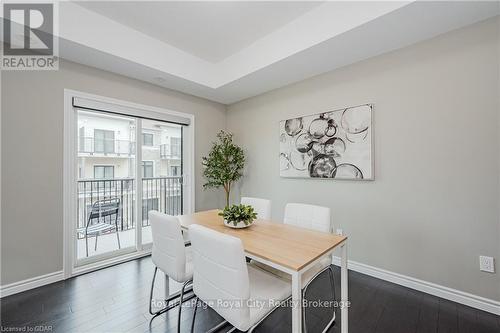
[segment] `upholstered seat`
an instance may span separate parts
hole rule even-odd
[[[235,328],[241,331],[246,331],[252,328],[281,302],[291,296],[291,286],[290,282],[261,269],[255,266],[247,265],[242,243],[240,239],[197,225],[191,225],[190,230],[190,236],[192,241],[194,270],[193,283],[193,289],[197,297],[213,309]],[[195,315],[192,320],[194,325]]]
[[[287,224],[299,227],[322,232],[331,232],[330,209],[326,207],[304,204],[290,203],[285,206],[284,223]],[[302,274],[302,287],[304,288],[312,279],[317,273],[326,268],[332,263],[332,256],[328,256],[323,258],[315,265]],[[290,275],[267,265],[252,260],[251,264],[286,279],[291,279]]]
[[[326,207],[304,204],[294,203],[290,203],[285,206],[284,223],[311,230],[329,233],[332,232],[330,213],[330,209]],[[303,297],[306,298],[306,291],[308,286],[317,275],[319,273],[329,270],[332,297],[335,298],[332,264],[332,256],[330,255],[320,259],[315,265],[302,274],[301,286],[303,291]],[[284,279],[291,280],[291,275],[287,274],[267,265],[251,260],[250,265],[257,267],[271,273]],[[331,326],[335,319],[335,311],[333,311],[332,319],[327,324],[323,331],[325,331]],[[304,325],[303,330],[307,333],[307,323],[304,311]]]
[[[179,221],[176,216],[171,216],[154,211],[150,211],[149,216],[150,216],[153,242],[152,255],[152,260],[156,267],[157,267],[174,280],[181,283],[192,279],[193,269],[191,259],[192,257],[190,248],[185,246]]]
[[[168,297],[170,300],[179,297],[179,301],[175,304],[182,304],[187,285],[191,283],[193,274],[192,252],[190,248],[185,246],[185,242],[178,217],[172,216],[155,211],[149,211],[149,217],[151,224],[153,242],[152,253],[152,261],[155,266],[154,274],[151,287],[150,297],[149,312],[153,315],[157,315],[163,312],[167,311],[173,307],[169,305],[155,312],[154,313],[151,306],[155,279],[158,268],[167,276],[175,281],[183,284],[179,295],[173,295]],[[179,305],[178,322],[178,333],[180,331],[181,308]]]
[[[289,203],[285,206],[284,219],[284,223],[287,224],[312,230],[329,233],[332,232],[330,213],[330,208],[314,205],[295,203]]]
[[[291,296],[291,283],[283,279],[278,279],[272,274],[252,266],[248,266],[248,270],[250,289],[249,303],[256,305],[250,307],[250,315],[247,321],[241,321],[240,325],[237,328],[242,331],[245,331],[265,317],[268,313],[274,309],[277,304]],[[264,302],[257,305],[256,301]]]

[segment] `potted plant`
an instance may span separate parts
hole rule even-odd
[[[243,149],[233,143],[233,134],[221,130],[217,135],[218,141],[214,142],[211,150],[208,156],[202,158],[202,164],[204,168],[203,174],[207,181],[203,186],[205,188],[218,188],[222,186],[224,188],[226,196],[226,207],[228,207],[231,188],[234,183],[242,177],[242,171],[244,166],[245,160]]]
[[[254,210],[252,206],[240,204],[241,205],[234,205],[226,207],[223,211],[218,214],[223,217],[225,225],[232,228],[245,228],[250,226],[256,218],[258,214]]]

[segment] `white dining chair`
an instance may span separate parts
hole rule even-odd
[[[182,234],[180,223],[177,217],[161,213],[157,211],[150,211],[149,214],[153,242],[152,253],[152,260],[155,267],[151,286],[149,304],[149,310],[150,314],[156,316],[173,308],[179,306],[177,331],[180,332],[180,328],[182,303],[194,297],[194,295],[185,298],[184,295],[192,290],[191,283],[192,285],[193,270],[191,248],[185,246],[185,241]],[[167,279],[171,278],[175,281],[182,284],[180,292],[171,295],[165,300],[166,306],[158,311],[153,312],[152,308],[153,292],[155,280],[158,268],[165,274]],[[168,303],[178,298],[178,300],[172,304]]]
[[[327,233],[331,233],[333,229],[331,222],[330,208],[315,205],[296,203],[289,203],[285,206],[284,219],[284,224],[292,225],[303,228]],[[332,256],[330,255],[322,258],[319,262],[302,274],[302,295],[304,300],[305,298],[307,289],[315,278],[327,270],[329,271],[329,275],[332,295],[333,300],[335,300],[335,289],[332,262]],[[252,260],[251,264],[263,269],[283,278],[291,279],[290,275],[266,265]],[[335,309],[331,319],[322,331],[327,331],[335,320]],[[306,318],[306,311],[303,311],[303,331],[307,333]]]
[[[257,198],[249,197],[242,197],[241,200],[241,204],[248,205],[252,206],[257,214],[257,218],[261,219],[265,219],[267,220],[271,219],[271,201],[266,199]]]
[[[285,206],[284,217],[284,223],[308,229],[322,232],[331,233],[332,229],[330,213],[330,208],[321,206],[297,203],[289,203]]]
[[[193,316],[191,332],[193,333],[197,307],[200,301],[208,305],[226,320],[206,332],[216,332],[228,323],[234,326],[229,332],[236,330],[252,332],[254,327],[260,323],[275,307],[291,296],[291,286],[290,282],[258,268],[247,264],[242,243],[240,239],[197,225],[193,225],[189,228],[192,246],[194,270],[193,283],[194,292],[197,298],[195,311]],[[251,306],[253,301],[264,301],[258,306]],[[217,302],[221,300],[225,302]]]

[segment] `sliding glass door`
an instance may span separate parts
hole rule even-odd
[[[136,131],[137,121],[132,117],[118,116],[102,113],[77,110],[78,144],[77,160],[78,164],[77,192],[76,253],[77,263],[84,263],[96,258],[107,258],[110,254],[132,252],[136,250],[135,213],[134,205],[136,192],[135,166],[136,150]]]
[[[182,214],[183,191],[182,190],[182,126],[170,123],[154,120],[142,119],[141,124],[142,131],[141,135],[142,141],[142,161],[141,165],[142,185],[142,242],[143,246],[147,247],[151,246],[152,239],[150,223],[147,212],[151,210],[157,210],[172,215],[177,215]]]
[[[174,215],[183,214],[183,156],[182,152],[183,132],[182,125],[161,121],[97,111],[75,108],[77,128],[77,186],[75,233],[75,266],[81,266],[149,249],[152,242],[148,211],[157,210]]]

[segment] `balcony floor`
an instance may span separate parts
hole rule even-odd
[[[88,240],[89,257],[96,255],[102,254],[117,250],[118,248],[116,233],[109,234],[98,236],[97,252],[94,250],[95,242],[95,236],[90,236]],[[131,247],[135,246],[135,229],[129,229],[131,230],[121,231],[119,233],[121,248]],[[78,239],[77,250],[77,258],[82,259],[86,257],[86,251],[85,238],[81,239]],[[150,225],[142,228],[143,234],[143,244],[152,243],[151,229]]]

